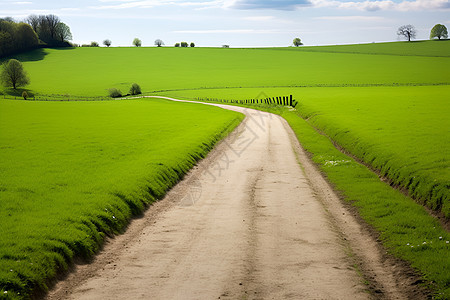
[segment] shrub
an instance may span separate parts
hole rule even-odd
[[[26,91],[23,91],[22,96],[24,99],[25,100],[27,100],[28,94]]]
[[[180,43],[176,43],[175,46],[176,47],[180,47]]]
[[[190,45],[190,47],[195,47],[195,43],[193,42],[191,42]]]
[[[121,91],[116,88],[112,88],[110,89],[109,90],[109,95],[111,98],[115,98],[122,97],[122,95]]]
[[[181,42],[181,47],[188,47],[188,43],[186,42]]]
[[[136,83],[133,83],[130,89],[129,93],[132,95],[137,95],[142,93],[141,90],[140,86]]]
[[[90,45],[90,47],[99,47],[99,46],[98,42],[94,41],[92,41]]]

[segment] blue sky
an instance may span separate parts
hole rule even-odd
[[[73,36],[73,43],[87,43],[95,40],[101,44],[104,39],[111,39],[114,46],[129,46],[135,37],[141,38],[144,46],[153,46],[155,39],[162,39],[166,45],[172,46],[177,41],[195,42],[197,46],[219,46],[227,43],[232,47],[289,46],[295,37],[300,37],[305,45],[320,45],[377,42],[399,40],[395,32],[400,25],[413,24],[418,32],[417,39],[428,39],[431,28],[438,23],[443,24],[450,29],[450,0],[290,0],[268,1],[242,0],[164,0],[160,1],[148,0],[77,0],[73,1],[57,0],[0,0],[0,17],[12,17],[19,21],[31,14],[54,14],[60,17],[63,22],[70,26]]]

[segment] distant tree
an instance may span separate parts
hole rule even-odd
[[[433,39],[437,37],[440,41],[441,38],[447,39],[448,37],[448,32],[446,26],[441,24],[436,24],[432,29],[430,33],[430,39]]]
[[[301,45],[303,45],[303,43],[302,43],[300,38],[296,38],[293,40],[293,44],[296,48],[297,47]]]
[[[404,25],[400,27],[399,26],[397,33],[398,36],[402,36],[410,41],[414,38],[416,37],[417,32],[414,26],[412,25]]]
[[[180,43],[177,43],[173,46],[176,47],[180,47]]]
[[[0,79],[2,83],[5,87],[11,87],[11,86],[15,89],[20,86],[24,86],[29,84],[29,79],[20,61],[14,59],[10,59],[3,64],[3,68],[0,74]]]
[[[191,42],[190,45],[190,47],[195,47],[195,43],[193,42]]]
[[[39,18],[38,33],[40,39],[47,43],[51,43],[58,38],[56,36],[57,30],[57,26],[60,21],[59,17],[58,17],[54,15],[42,15],[37,18]]]
[[[181,42],[181,47],[188,47],[188,43],[186,42]]]
[[[141,47],[142,43],[140,39],[139,38],[135,38],[133,41],[133,45],[137,47]]]
[[[72,35],[69,26],[68,27],[65,23],[59,22],[56,26],[56,38],[62,42],[72,40]]]
[[[112,88],[108,90],[109,95],[111,98],[115,98],[122,97],[122,94],[120,90],[116,88]]]
[[[89,46],[90,47],[99,47],[99,46],[98,42],[94,41],[92,41]]]
[[[22,98],[23,96],[24,100],[27,100],[28,96],[29,96],[27,92],[25,91],[22,92]]]
[[[39,17],[36,15],[29,15],[24,21],[29,24],[36,33],[38,32],[39,22]]]
[[[156,41],[154,42],[157,47],[160,47],[164,45],[164,42],[160,39],[156,39],[158,40],[154,40]]]
[[[132,95],[137,95],[143,93],[141,92],[141,88],[137,83],[133,83],[130,89],[129,93]]]
[[[111,40],[107,39],[106,38],[103,42],[103,43],[105,46],[110,47],[112,43]]]

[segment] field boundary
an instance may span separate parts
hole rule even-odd
[[[283,88],[349,88],[356,87],[354,88],[375,87],[408,87],[415,86],[413,87],[428,86],[446,86],[450,85],[450,82],[441,82],[437,83],[371,83],[349,84],[315,84],[303,85],[299,84],[291,85],[256,86],[220,86],[208,87],[188,88],[172,89],[154,90],[149,92],[145,92],[140,95],[131,98],[140,98],[148,96],[158,96],[154,94],[168,92],[189,91],[204,90],[227,89],[248,89]],[[106,96],[82,96],[62,94],[53,94],[49,95],[43,94],[35,94],[34,96],[23,99],[24,97],[5,94],[0,91],[0,100],[12,100],[35,101],[62,101],[60,102],[69,101],[109,101],[126,99],[130,99],[130,95],[118,98],[113,98]]]

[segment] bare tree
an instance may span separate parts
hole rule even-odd
[[[48,32],[50,33],[50,38],[51,36],[52,40],[56,39],[56,34],[58,23],[60,23],[59,17],[58,17],[54,15],[48,15],[44,16],[45,19],[46,20]]]
[[[397,33],[398,36],[402,36],[410,41],[411,41],[411,39],[416,37],[417,32],[414,26],[412,25],[404,25],[400,27],[399,26]]]
[[[29,15],[24,21],[29,24],[36,33],[38,32],[39,22],[39,17],[36,15]]]
[[[156,41],[154,42],[157,47],[160,47],[164,45],[164,42],[160,39],[156,39],[158,40],[154,40]]]

